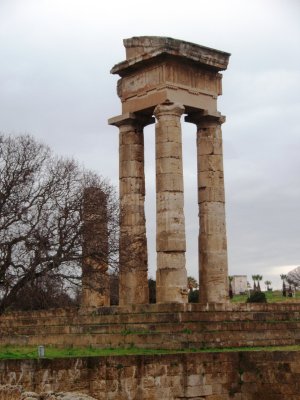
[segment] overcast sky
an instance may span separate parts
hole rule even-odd
[[[9,134],[30,133],[50,146],[58,154],[73,157],[118,185],[118,130],[107,125],[107,119],[121,113],[121,105],[116,93],[117,77],[109,74],[111,66],[125,59],[122,38],[147,35],[167,36],[192,42],[232,53],[228,68],[223,75],[223,95],[219,99],[218,109],[228,118],[223,127],[229,267],[229,274],[262,274],[264,278],[272,281],[275,287],[281,285],[279,276],[300,264],[300,132],[299,128],[300,108],[300,2],[296,0],[227,0],[146,1],[136,0],[105,1],[97,0],[0,0],[0,132]],[[197,277],[197,244],[198,228],[197,205],[195,125],[183,123],[184,151],[185,205],[187,240],[187,274]],[[150,275],[155,277],[155,208],[154,125],[145,130],[147,205],[146,209],[149,244]]]

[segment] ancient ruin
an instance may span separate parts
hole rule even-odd
[[[105,199],[99,189],[91,188],[86,191],[84,200],[83,293],[81,308],[52,309],[22,312],[8,310],[0,316],[0,337],[2,346],[45,346],[45,357],[30,359],[5,359],[0,361],[0,400],[105,400],[164,399],[168,400],[299,399],[299,363],[300,311],[299,302],[273,303],[227,303],[227,262],[221,125],[224,119],[217,111],[217,97],[221,92],[221,76],[219,71],[226,69],[229,54],[169,38],[141,37],[125,40],[127,60],[113,68],[112,72],[121,75],[117,89],[122,102],[122,115],[111,119],[110,123],[120,128],[120,173],[121,235],[120,307],[105,307],[109,302],[107,282],[107,227],[105,219]],[[186,303],[185,228],[183,205],[183,180],[181,114],[186,114],[185,120],[197,125],[199,231],[199,267],[201,296],[200,303]],[[144,206],[145,190],[143,128],[154,122],[156,117],[157,264],[158,303],[148,305],[147,262],[147,244]],[[118,350],[140,350],[142,354],[77,357],[48,358],[47,353],[50,346],[66,348],[80,348]],[[152,354],[143,354],[150,349]],[[175,354],[166,354],[169,349]]]
[[[202,46],[170,38],[145,36],[125,39],[126,60],[114,66],[110,72],[121,77],[118,82],[118,94],[122,103],[122,115],[109,119],[109,124],[119,127],[120,133],[120,198],[121,212],[120,305],[148,303],[147,269],[147,246],[145,213],[144,208],[145,192],[143,128],[147,125],[155,122],[156,152],[156,200],[157,302],[187,302],[187,276],[185,264],[186,239],[185,232],[182,153],[181,115],[186,114],[185,121],[196,124],[197,130],[198,196],[199,210],[199,262],[200,302],[226,302],[228,289],[227,276],[227,250],[221,125],[225,119],[217,110],[217,97],[222,93],[221,76],[219,71],[226,70],[230,54]],[[127,256],[134,253],[134,257]]]
[[[97,187],[89,187],[84,190],[83,209],[83,219],[84,223],[83,230],[83,244],[82,285],[81,308],[97,308],[103,306],[109,306],[110,302],[109,287],[109,277],[107,273],[108,267],[108,230],[107,226],[106,197],[102,190]]]

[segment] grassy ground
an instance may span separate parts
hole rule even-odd
[[[140,355],[174,354],[190,353],[221,352],[259,351],[300,351],[300,345],[295,345],[293,346],[281,346],[259,347],[224,348],[220,349],[191,349],[175,350],[153,349],[142,349],[133,347],[126,349],[108,349],[86,348],[64,348],[46,347],[45,356],[44,358],[50,359],[59,358],[66,358],[105,356],[117,356]],[[38,357],[37,347],[26,347],[4,346],[0,346],[0,359],[37,359]]]
[[[300,292],[296,292],[296,297],[285,297],[282,295],[282,291],[277,290],[275,291],[265,292],[267,298],[267,302],[270,303],[287,302],[291,302],[300,301]],[[236,303],[246,302],[248,296],[246,295],[235,295],[231,301],[231,302]]]

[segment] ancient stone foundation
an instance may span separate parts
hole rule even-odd
[[[120,133],[120,196],[121,214],[120,305],[139,304],[148,303],[147,279],[147,252],[146,225],[144,208],[145,192],[143,127],[156,121],[155,131],[156,143],[156,233],[157,268],[156,278],[158,303],[172,302],[187,303],[187,274],[185,264],[186,241],[185,236],[182,150],[181,115],[186,114],[185,120],[197,126],[199,228],[199,259],[200,301],[204,303],[223,303],[227,301],[227,253],[221,124],[225,121],[217,109],[217,97],[222,93],[220,71],[227,68],[229,54],[201,46],[165,37],[135,37],[124,41],[126,52],[126,60],[114,66],[111,72],[122,77],[118,82],[118,94],[122,103],[122,115],[110,119],[109,124],[119,127]]]
[[[45,394],[39,399],[54,400],[71,400],[72,396],[64,397],[46,397],[45,392],[50,391],[79,392],[87,394],[98,400],[215,400],[254,400],[258,399],[275,400],[289,399],[293,400],[300,399],[299,375],[300,369],[300,352],[243,352],[159,355],[150,356],[104,357],[73,359],[47,360],[10,360],[0,361],[0,385],[4,383],[6,388],[0,387],[0,400],[17,400],[21,399],[8,394],[18,391],[13,385],[21,386],[28,391],[33,391]],[[85,398],[73,396],[77,400]],[[11,392],[7,389],[11,385]]]

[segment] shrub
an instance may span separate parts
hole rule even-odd
[[[192,290],[194,291],[189,291],[188,296],[188,302],[191,303],[198,303],[199,299],[199,290]]]
[[[255,292],[250,295],[246,302],[249,303],[267,303],[267,301],[266,296],[264,292]]]

